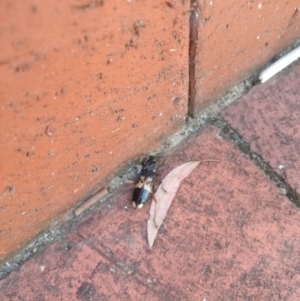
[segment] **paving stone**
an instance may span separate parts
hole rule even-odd
[[[300,189],[299,179],[300,175],[300,84],[300,63],[295,64],[264,84],[255,86],[250,92],[233,105],[223,112],[224,118],[241,134],[246,141],[250,142],[252,150],[262,155],[264,160],[269,162],[275,171],[283,176],[288,183],[299,193]]]
[[[24,264],[19,270],[12,273],[6,279],[1,282],[1,300],[76,300],[75,297],[81,286],[87,281],[86,276],[94,270],[103,260],[99,254],[88,247],[77,238],[72,242],[68,241],[69,245],[73,247],[69,250],[66,246],[68,244],[62,244],[58,242],[46,248],[39,254]]]

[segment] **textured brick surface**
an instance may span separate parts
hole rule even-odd
[[[129,159],[152,149],[183,122],[187,111],[188,75],[188,2],[178,2],[171,6],[166,1],[85,1],[81,0],[55,1],[42,1],[20,0],[16,1],[1,1],[0,18],[1,43],[0,58],[0,86],[1,96],[0,119],[0,260],[46,227],[56,223],[52,219],[101,188],[101,181]]]
[[[300,64],[297,63],[270,80],[263,85],[259,85],[255,87],[246,95],[224,112],[223,115],[228,122],[242,135],[244,139],[250,143],[252,149],[262,155],[263,159],[269,162],[275,171],[283,176],[288,183],[300,193],[300,186],[299,182],[300,172],[300,125],[299,121],[300,113]]]
[[[196,60],[196,101],[195,106],[196,110],[203,108],[224,93],[237,82],[245,78],[252,72],[262,65],[294,40],[299,37],[300,27],[300,12],[298,0],[284,1],[279,0],[269,1],[250,1],[246,0],[238,1],[233,0],[225,1],[217,1],[206,0],[200,1],[198,13],[199,17],[198,42]]]
[[[91,0],[14,0],[3,0],[0,4],[0,159],[0,261],[14,251],[18,250],[39,232],[64,220],[70,209],[103,187],[108,176],[131,158],[149,151],[157,146],[184,121],[187,111],[189,70],[194,61],[195,109],[199,110],[214,100],[228,88],[246,76],[299,36],[299,8],[297,0],[264,2],[242,1],[199,1],[198,16],[193,30],[198,31],[195,55],[189,57],[189,14],[194,11],[193,1]]]
[[[108,203],[102,203],[93,213],[82,218],[72,230],[73,233],[47,247],[16,271],[0,282],[0,290],[1,300],[170,300],[206,300],[210,301],[229,300],[281,300],[292,301],[297,300],[300,292],[300,261],[298,253],[300,246],[300,212],[267,179],[263,174],[230,143],[220,138],[216,129],[208,128],[200,135],[191,139],[174,154],[161,162],[163,175],[175,166],[190,159],[219,159],[220,163],[203,163],[183,182],[171,207],[166,220],[152,249],[147,246],[146,227],[148,204],[141,212],[134,211],[130,206],[133,187],[126,186]]]

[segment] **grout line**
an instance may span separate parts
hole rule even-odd
[[[197,12],[198,8],[198,4],[196,0],[191,0],[190,4],[190,8],[189,31],[189,50],[188,55],[189,71],[188,69],[189,76],[189,80],[188,103],[188,116],[194,117],[195,113],[195,108],[196,86],[196,57],[197,53],[198,33],[198,16]]]
[[[250,159],[268,178],[294,205],[300,208],[300,196],[284,179],[284,178],[274,171],[270,164],[265,161],[261,155],[251,150],[250,144],[242,139],[242,135],[239,134],[237,130],[230,126],[230,125],[221,115],[210,119],[209,123],[217,127],[220,131],[220,135],[234,143],[238,147],[242,153]]]
[[[101,256],[109,262],[112,266],[121,271],[127,276],[131,276],[134,281],[138,284],[150,290],[156,294],[162,294],[161,287],[161,283],[160,285],[159,281],[154,283],[159,285],[157,289],[150,285],[144,280],[149,279],[150,274],[136,269],[134,262],[131,259],[131,265],[127,264],[120,259],[107,247],[100,241],[97,246],[92,240],[86,238],[82,234],[78,233],[78,236],[82,239],[83,243]],[[92,273],[93,275],[99,268],[99,263]],[[103,251],[107,249],[107,252]],[[185,299],[187,298],[185,295]],[[102,248],[103,250],[99,249]]]

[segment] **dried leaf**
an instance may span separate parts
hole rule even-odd
[[[202,161],[193,161],[181,165],[172,170],[163,180],[157,191],[154,196],[150,209],[150,216],[147,224],[148,240],[149,245],[151,248],[157,235],[158,231],[164,220],[167,214],[169,208],[176,194],[182,180],[188,176],[198,165]]]
[[[167,214],[169,208],[176,194],[182,180],[188,176],[200,163],[205,162],[219,162],[218,160],[212,159],[208,159],[206,160],[198,161],[194,161],[182,164],[171,171],[163,180],[156,192],[150,208],[150,216],[147,223],[148,241],[150,247],[152,247],[155,239],[158,233],[158,231],[164,220]]]

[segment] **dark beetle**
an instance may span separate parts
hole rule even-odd
[[[148,199],[149,197],[153,192],[153,187],[154,181],[156,177],[156,171],[158,167],[158,163],[155,157],[153,156],[148,156],[144,159],[143,164],[143,166],[139,176],[139,181],[136,185],[136,187],[133,194],[133,207],[136,209],[141,209],[144,205]]]

